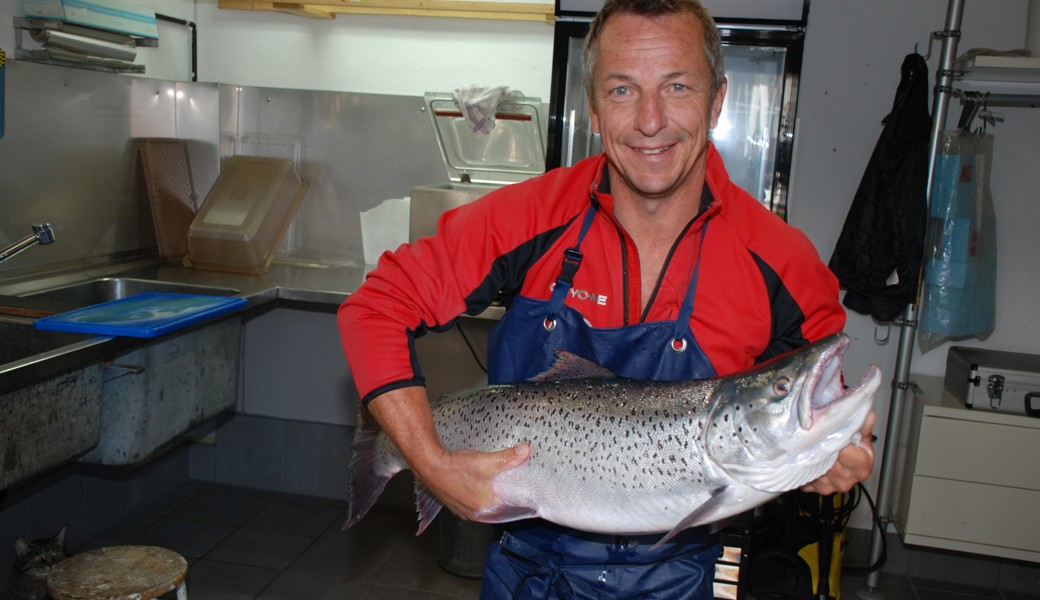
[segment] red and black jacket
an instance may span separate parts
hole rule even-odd
[[[843,329],[846,316],[838,301],[838,283],[805,235],[788,225],[731,182],[720,157],[712,145],[708,149],[706,188],[701,212],[677,239],[647,307],[641,311],[639,260],[634,244],[613,216],[613,201],[606,178],[606,159],[602,155],[493,192],[476,201],[442,215],[437,235],[384,254],[362,286],[340,308],[338,318],[344,349],[363,402],[389,390],[424,383],[412,341],[429,330],[446,330],[462,314],[477,315],[498,298],[507,303],[517,295],[547,300],[560,271],[564,250],[575,244],[583,215],[593,201],[599,211],[580,249],[584,257],[567,301],[595,327],[611,327],[676,318],[691,277],[703,226],[710,219],[703,246],[691,330],[717,373],[725,376]]]

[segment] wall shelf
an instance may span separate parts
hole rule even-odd
[[[989,56],[979,55],[960,59],[955,62],[954,70],[958,73],[957,87],[963,91],[989,92],[993,94],[1032,95],[1040,95],[1040,58],[1017,56]]]
[[[508,2],[457,0],[312,0],[305,2],[257,2],[249,0],[218,0],[219,9],[272,11],[310,18],[333,19],[339,14],[362,14],[439,17],[546,22],[552,22],[554,18],[555,4],[542,2]]]

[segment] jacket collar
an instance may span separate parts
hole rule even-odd
[[[707,164],[705,181],[702,193],[700,208],[691,231],[699,231],[708,218],[716,214],[723,209],[722,203],[719,196],[711,191],[721,189],[730,183],[724,164],[713,143],[709,142],[707,150]],[[614,201],[611,190],[608,162],[606,154],[600,154],[597,158],[597,163],[594,170],[595,175],[590,185],[590,197],[599,212],[608,217],[613,223],[617,224],[613,214],[613,205]]]

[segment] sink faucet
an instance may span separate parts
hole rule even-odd
[[[38,243],[42,245],[46,245],[54,242],[55,238],[52,230],[50,224],[32,224],[33,234],[26,237],[18,241],[6,248],[0,250],[0,263],[1,263]]]

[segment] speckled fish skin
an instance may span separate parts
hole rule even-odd
[[[445,448],[495,451],[527,441],[533,452],[523,465],[500,473],[493,482],[500,503],[473,516],[476,521],[501,522],[536,516],[579,530],[619,534],[674,533],[684,528],[715,522],[740,513],[824,475],[845,445],[855,442],[870,410],[882,375],[873,365],[859,386],[845,391],[841,383],[841,362],[850,340],[840,333],[735,376],[701,381],[657,382],[599,378],[555,380],[489,387],[443,398],[431,404],[434,420]],[[386,435],[357,433],[353,460],[350,526],[361,519],[391,476],[408,467]],[[419,484],[420,532],[430,523],[441,505]],[[582,358],[564,356],[570,370]]]

